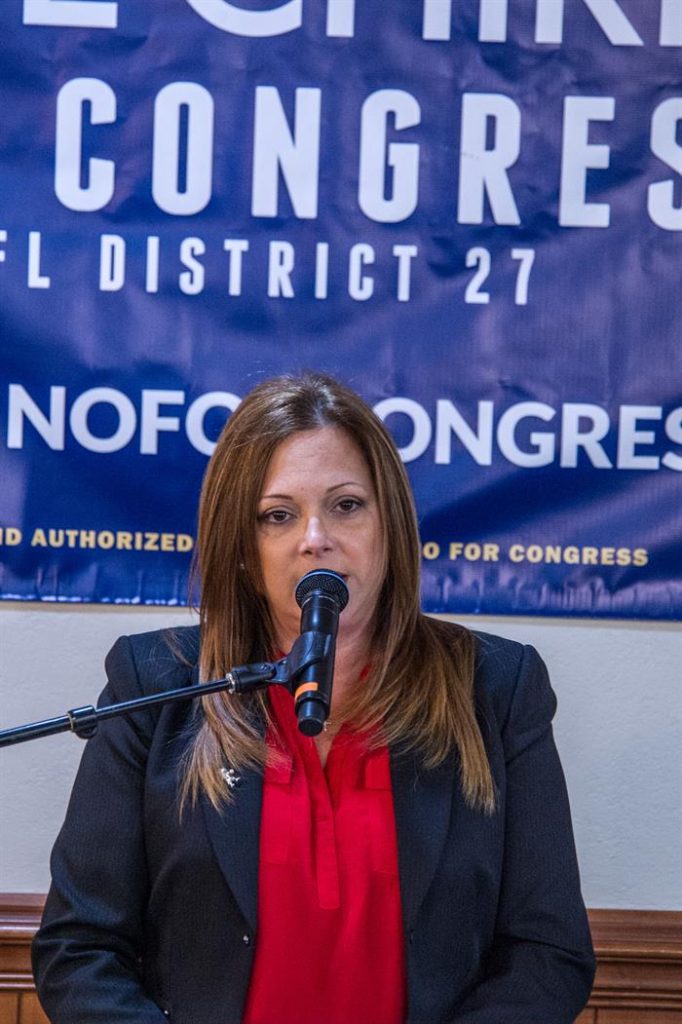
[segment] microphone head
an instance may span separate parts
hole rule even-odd
[[[309,571],[299,581],[296,587],[295,597],[298,604],[301,608],[305,600],[312,592],[316,591],[330,597],[338,603],[340,612],[346,607],[349,597],[348,588],[344,580],[339,574],[327,569]]]

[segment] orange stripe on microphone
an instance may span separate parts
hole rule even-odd
[[[310,681],[300,685],[296,690],[294,694],[295,701],[308,692],[314,692],[319,689],[318,682]]]

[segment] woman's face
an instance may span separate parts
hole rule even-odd
[[[383,581],[383,536],[375,492],[368,467],[360,450],[342,429],[333,426],[295,433],[279,445],[270,461],[258,507],[257,540],[265,592],[275,624],[277,639],[283,650],[289,647],[299,632],[300,612],[294,594],[297,582],[306,573],[314,569],[330,569],[343,576],[349,588],[349,602],[339,619],[339,638],[370,639],[377,601]]]

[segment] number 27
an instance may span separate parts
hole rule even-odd
[[[465,258],[465,264],[467,268],[476,268],[474,274],[468,284],[465,293],[465,302],[471,304],[487,304],[490,300],[490,293],[481,289],[490,273],[491,267],[491,255],[488,249],[479,246],[468,249]],[[519,262],[514,295],[515,305],[526,305],[528,300],[528,288],[531,269],[535,258],[535,250],[528,248],[512,248],[511,253],[511,258]]]

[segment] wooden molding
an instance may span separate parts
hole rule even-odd
[[[0,894],[0,992],[10,989],[29,990],[34,988],[30,959],[30,943],[39,924],[45,897],[41,894]]]
[[[601,909],[590,911],[590,922],[598,963],[597,973],[589,1006],[597,1008],[603,1007],[633,1010],[678,1011],[673,1017],[668,1014],[660,1018],[665,1021],[682,1020],[682,912],[670,911],[637,911]]]
[[[579,1019],[586,1024],[624,1024],[636,1021],[645,1024],[682,1024],[682,911],[662,911],[593,909],[589,913],[591,928],[598,961],[597,975],[588,1008]],[[33,988],[30,961],[30,942],[39,922],[45,896],[37,894],[13,894],[0,894],[0,994],[30,992]],[[0,998],[0,1024],[4,1024],[2,1013],[2,998]]]

